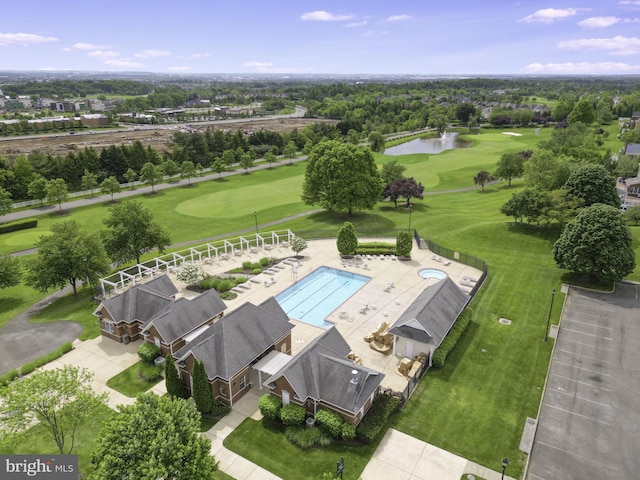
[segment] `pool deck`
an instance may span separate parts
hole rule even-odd
[[[243,291],[233,300],[225,301],[230,312],[248,301],[257,305],[271,296],[275,296],[322,265],[371,277],[370,281],[329,315],[326,320],[334,323],[355,354],[363,359],[363,365],[386,373],[381,386],[397,391],[403,391],[408,380],[397,371],[401,358],[393,355],[376,352],[363,340],[364,336],[375,330],[382,321],[391,325],[426,287],[437,282],[436,278],[422,279],[417,272],[424,268],[435,268],[445,271],[458,286],[466,277],[479,278],[482,271],[454,261],[447,265],[434,259],[434,255],[429,249],[419,250],[415,244],[409,261],[375,258],[362,261],[368,265],[368,270],[354,265],[344,265],[333,240],[308,240],[308,248],[303,251],[295,272],[290,264],[273,275],[262,273],[254,278],[260,282],[248,282],[251,288]],[[204,271],[209,274],[218,274],[241,266],[244,261],[258,262],[262,257],[271,256],[283,259],[296,255],[288,248],[282,246],[267,251],[247,252],[241,255],[203,265]],[[296,354],[311,340],[325,330],[302,322],[291,320],[295,327],[292,331],[292,355]],[[171,274],[182,295],[192,297],[198,293],[189,291]],[[372,238],[365,241],[393,242],[394,240],[386,238]],[[368,309],[361,313],[363,305],[368,305]]]

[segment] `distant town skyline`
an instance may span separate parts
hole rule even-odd
[[[94,4],[76,1],[21,0],[5,10],[5,20],[0,28],[0,70],[54,70],[174,73],[366,74],[427,75],[497,75],[506,74],[575,75],[640,74],[640,0],[581,0],[569,2],[452,0],[439,2],[402,0],[390,2],[320,0],[316,2],[298,1],[233,0],[228,2],[197,0],[170,3],[144,0],[129,1],[115,0]]]

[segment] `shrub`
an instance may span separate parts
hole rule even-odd
[[[0,386],[5,386],[9,384],[12,381],[19,376],[19,373],[17,369],[16,370],[12,370],[0,376]]]
[[[258,274],[262,273],[262,268],[260,267],[256,268],[255,267],[252,271],[252,272],[254,275],[258,275]]]
[[[255,269],[259,268],[262,269],[262,267],[260,263],[259,262],[255,262],[251,264],[251,269]]]
[[[362,255],[392,255],[396,254],[396,247],[393,245],[366,246],[358,245],[356,253]]]
[[[202,289],[206,289],[207,290],[213,288],[214,288],[214,278],[208,275],[200,281],[199,285]]]
[[[293,444],[303,449],[307,449],[317,447],[324,447],[329,446],[332,442],[331,438],[326,435],[318,428],[310,428],[290,426],[285,429],[285,438]]]
[[[160,355],[160,348],[153,344],[144,342],[137,350],[138,356],[144,361],[150,363],[154,361],[154,359]]]
[[[0,226],[0,234],[7,233],[37,227],[37,220],[32,220],[25,222],[19,223]]]
[[[372,443],[384,428],[389,417],[393,413],[400,407],[400,399],[387,394],[381,394],[376,397],[372,406],[356,429],[356,434],[357,438],[366,443]]]
[[[441,368],[444,366],[447,356],[451,352],[466,329],[471,319],[473,312],[471,308],[465,308],[457,319],[447,335],[435,351],[432,358],[432,365],[437,368]]]
[[[144,380],[149,382],[157,380],[161,377],[161,373],[163,369],[163,365],[158,365],[141,362],[138,367],[137,373],[138,377]]]
[[[231,407],[228,406],[221,402],[216,400],[213,405],[211,412],[211,415],[215,417],[223,417],[227,415],[231,410]]]
[[[239,284],[244,283],[248,280],[246,276],[238,276],[233,280],[235,280],[235,284]]]
[[[319,409],[316,413],[315,418],[316,422],[321,429],[330,435],[335,438],[340,438],[342,434],[342,426],[344,421],[340,415],[336,412],[325,409]]]
[[[407,231],[401,231],[397,233],[396,246],[396,250],[398,255],[405,257],[409,257],[412,249],[413,245],[411,234]]]
[[[263,267],[270,265],[271,262],[269,258],[268,257],[264,257],[259,260],[260,265]]]
[[[36,361],[33,361],[28,363],[21,366],[19,370],[20,370],[20,375],[23,376],[33,372],[38,366]]]
[[[341,435],[344,441],[350,441],[356,438],[356,427],[349,423],[347,422],[342,423]]]
[[[337,237],[337,248],[340,254],[345,255],[353,254],[357,250],[358,242],[355,230],[353,224],[349,222],[345,222],[342,227],[338,230]]]
[[[235,286],[233,282],[230,280],[225,280],[227,279],[218,282],[216,290],[221,293],[226,292],[230,290]]]
[[[268,393],[261,396],[259,400],[258,405],[260,411],[264,418],[271,420],[278,420],[280,417],[280,411],[282,406],[280,398]]]
[[[252,262],[248,261],[246,261],[242,263],[242,266],[243,270],[249,270],[253,268]]]
[[[176,276],[178,280],[187,284],[195,284],[202,278],[204,274],[200,265],[196,262],[188,261],[184,261],[178,268]]]
[[[306,415],[306,411],[304,407],[291,403],[290,404],[283,406],[280,411],[280,418],[282,422],[285,426],[293,426],[302,424],[305,420]]]

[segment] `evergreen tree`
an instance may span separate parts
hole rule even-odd
[[[188,398],[188,393],[184,384],[178,374],[175,363],[171,354],[166,355],[165,372],[165,377],[167,392],[172,397],[184,398],[184,399]]]
[[[196,360],[195,361],[192,374],[192,383],[193,387],[192,396],[195,402],[197,410],[203,413],[207,413],[212,411],[215,402],[208,380],[205,368],[203,362]]]

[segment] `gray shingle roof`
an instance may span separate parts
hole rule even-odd
[[[435,284],[426,288],[396,321],[388,331],[395,335],[438,347],[470,298],[448,277]]]
[[[168,276],[164,275],[144,284],[135,285],[129,288],[122,293],[114,297],[104,300],[101,304],[107,311],[110,317],[116,322],[125,321],[123,322],[130,323],[136,320],[143,322],[147,321],[174,301],[171,297],[177,293],[177,289]],[[98,308],[95,313],[97,315],[101,307]]]
[[[249,303],[245,303],[237,309],[221,318],[189,344],[186,345],[173,355],[179,360],[186,358],[190,353],[197,359],[203,362],[209,379],[213,380],[217,377],[228,380],[254,361],[273,346],[275,342],[285,336],[293,327],[285,313],[279,315],[267,310],[272,302],[266,301],[267,309]]]
[[[301,401],[305,401],[309,398],[327,403],[354,414],[362,408],[369,397],[378,387],[384,377],[382,373],[354,363],[346,358],[351,349],[334,326],[315,339],[278,372],[269,378],[266,383],[272,387],[278,378],[285,377],[295,392],[295,396]]]
[[[192,299],[180,298],[169,304],[150,319],[141,327],[143,331],[148,329],[153,325],[158,331],[165,343],[169,344],[184,336],[202,325],[209,320],[218,315],[226,309],[226,305],[215,290],[211,289]]]
[[[625,154],[630,155],[640,155],[640,143],[628,143],[625,148]]]

